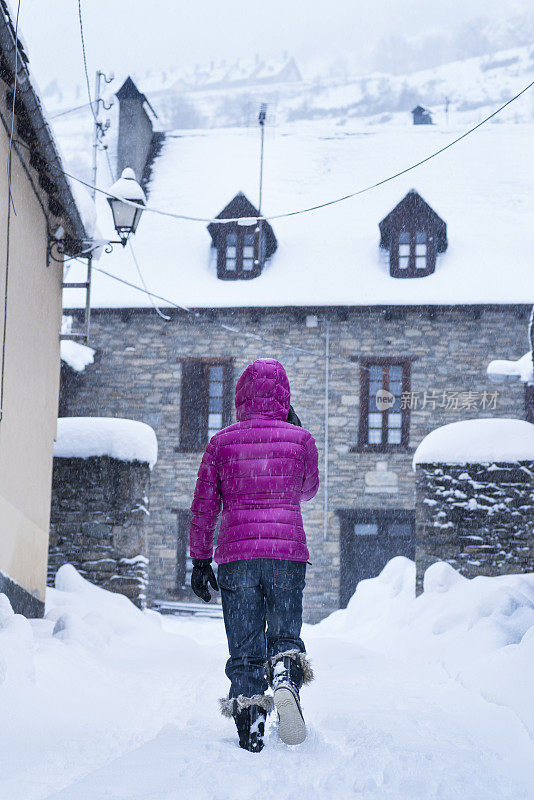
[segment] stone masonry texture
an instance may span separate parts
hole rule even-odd
[[[147,528],[150,473],[148,465],[140,462],[126,462],[105,456],[88,458],[54,458],[48,573],[48,583],[52,586],[57,570],[65,563],[72,563],[84,578],[101,587],[126,595],[140,608],[145,608],[148,565]]]
[[[416,540],[417,592],[422,591],[424,571],[437,560],[445,561],[469,579],[481,575],[491,576],[510,573],[534,572],[534,462],[484,464],[421,464],[416,467]]]
[[[425,435],[438,426],[463,419],[487,416],[525,418],[524,388],[517,382],[498,386],[488,381],[485,365],[494,358],[519,358],[528,348],[527,326],[530,306],[410,308],[244,309],[200,311],[198,316],[166,308],[170,321],[163,320],[151,309],[97,309],[92,312],[91,346],[97,350],[94,364],[87,366],[81,381],[67,400],[65,414],[127,417],[148,423],[157,432],[159,459],[151,475],[151,508],[147,525],[150,566],[148,600],[187,597],[177,584],[177,554],[184,551],[187,527],[178,523],[190,506],[201,454],[180,452],[181,357],[225,357],[233,360],[234,383],[248,363],[260,357],[273,357],[283,362],[290,380],[293,404],[303,423],[317,439],[322,483],[316,498],[302,507],[310,552],[305,599],[305,619],[315,622],[340,606],[340,548],[339,509],[415,509],[415,478],[411,464],[413,451]],[[409,447],[393,452],[357,452],[360,393],[360,357],[410,357],[415,407],[411,411]],[[328,318],[330,327],[328,487],[325,493],[325,326]],[[499,391],[494,409],[483,405],[483,393]],[[219,322],[262,337],[262,341],[219,327]],[[456,393],[461,402],[445,402],[443,393]],[[307,314],[317,316],[315,328],[306,325]]]

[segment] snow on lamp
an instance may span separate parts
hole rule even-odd
[[[133,169],[125,167],[120,178],[110,187],[108,200],[113,216],[114,226],[124,248],[130,235],[135,233],[146,203],[146,198],[142,188],[137,181]]]

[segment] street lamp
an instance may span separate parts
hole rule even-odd
[[[113,217],[114,225],[123,247],[126,246],[129,236],[135,233],[146,203],[146,198],[142,188],[137,181],[133,169],[125,167],[120,178],[110,187],[109,192],[111,196],[107,198]]]

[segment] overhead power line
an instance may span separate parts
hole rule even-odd
[[[85,41],[83,24],[81,0],[78,0],[78,15],[82,50],[83,62],[89,104],[96,125],[98,121],[96,116],[90,89],[90,83],[87,64]]]
[[[102,274],[122,284],[141,292],[155,300],[158,300],[172,307],[190,314],[196,318],[202,318],[202,313],[157,294],[147,289],[143,280],[144,288],[122,278],[99,267],[93,265],[93,269]],[[200,321],[211,324],[230,332],[238,334],[242,336],[293,350],[316,357],[323,354],[315,352],[290,344],[277,340],[266,339],[258,334],[216,321],[208,318]]]
[[[198,320],[201,324],[211,325],[246,338],[250,338],[268,345],[280,347],[322,359],[325,359],[325,352],[313,351],[275,339],[271,339],[238,327],[226,324],[209,317],[205,317],[198,311],[150,291],[140,273],[143,286],[139,286],[99,267],[93,265],[92,269],[111,279],[136,290],[148,296],[154,308],[162,318],[169,322],[170,318],[163,315],[155,304],[154,299],[189,314]],[[357,361],[353,358],[333,353],[329,357],[354,367]],[[368,372],[371,368],[360,362],[357,367]],[[328,337],[328,323],[327,325],[327,339]]]
[[[50,115],[49,119],[53,120],[61,117],[75,112],[79,110],[84,109],[91,106],[92,108],[92,102],[93,101],[81,104],[75,107],[70,108],[52,115]]]
[[[166,321],[170,321],[170,317],[162,313],[154,301],[152,294],[148,291],[140,265],[135,253],[131,239],[129,239],[128,244],[136,269],[142,284],[144,290],[158,316],[159,316]]]

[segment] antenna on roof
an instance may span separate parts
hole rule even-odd
[[[260,218],[262,214],[263,177],[264,153],[264,142],[265,124],[267,116],[267,103],[261,102],[258,117],[258,123],[260,127],[260,135],[261,139],[260,152],[260,168],[259,191],[259,200],[258,211]],[[261,218],[258,223],[258,234],[259,238],[258,247],[258,257],[260,269],[263,267],[263,247],[262,224]]]

